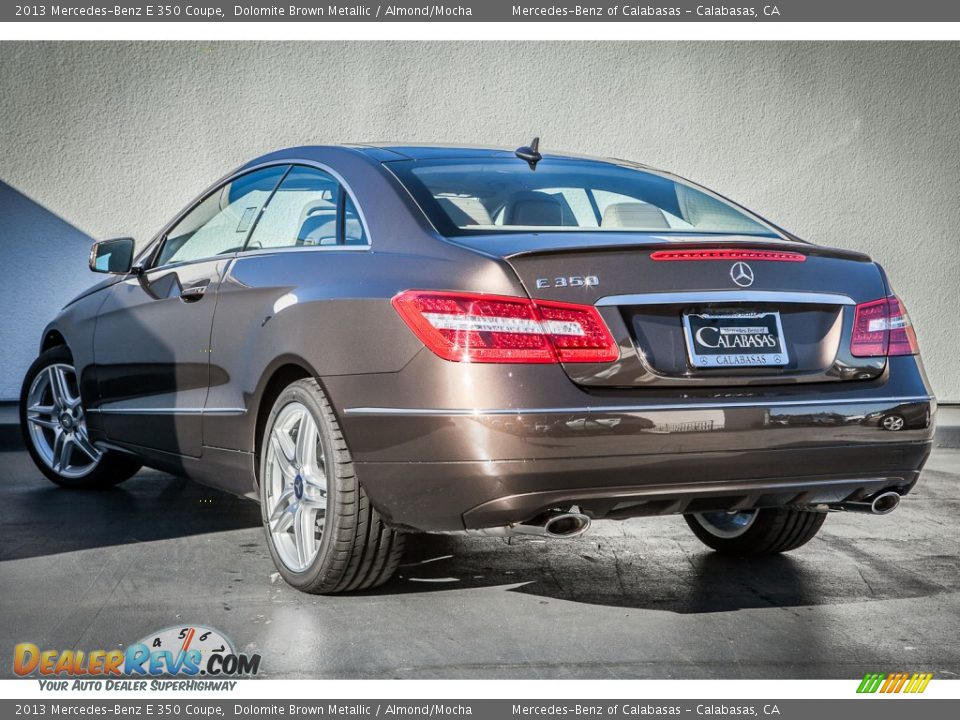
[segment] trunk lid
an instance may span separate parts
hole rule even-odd
[[[856,358],[848,350],[856,305],[888,295],[882,271],[864,254],[795,242],[745,236],[686,237],[630,234],[543,233],[457,238],[475,249],[504,259],[514,269],[531,298],[596,305],[619,343],[622,357],[617,362],[599,365],[569,363],[563,367],[572,380],[583,386],[616,387],[794,384],[876,378],[884,371],[885,358]],[[723,259],[676,259],[676,251],[704,250]],[[744,250],[752,254],[741,260]]]

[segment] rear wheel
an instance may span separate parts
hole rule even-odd
[[[85,411],[80,396],[78,379],[69,350],[64,347],[57,347],[43,353],[30,367],[25,378],[20,398],[20,420],[25,443],[32,460],[48,479],[61,486],[73,488],[93,488],[106,487],[125,481],[139,470],[140,464],[125,456],[99,449],[91,442],[87,431]]]
[[[311,378],[292,383],[278,397],[267,421],[262,444],[259,471],[262,515],[270,553],[280,574],[290,585],[304,592],[324,594],[368,589],[386,582],[396,570],[402,554],[404,538],[402,534],[388,527],[374,508],[356,477],[350,453],[331,407],[318,383]]]
[[[714,512],[686,514],[684,518],[694,533],[703,543],[722,554],[746,556],[782,553],[802,546],[815,536],[826,518],[826,514],[790,508],[766,508],[739,512]]]

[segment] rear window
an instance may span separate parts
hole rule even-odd
[[[778,237],[772,229],[730,204],[693,187],[650,172],[605,162],[544,158],[532,171],[525,162],[515,158],[488,159],[416,160],[387,163],[436,226],[446,236],[503,232],[590,231],[757,235]]]

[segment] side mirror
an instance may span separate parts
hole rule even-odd
[[[126,237],[105,240],[95,243],[92,248],[89,259],[89,267],[93,272],[115,274],[128,274],[131,270],[134,256],[135,244],[133,238]]]

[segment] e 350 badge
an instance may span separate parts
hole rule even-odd
[[[227,637],[215,629],[199,625],[169,627],[151,634],[123,649],[85,651],[48,649],[42,650],[34,643],[21,643],[15,646],[13,668],[17,676],[24,677],[36,674],[42,677],[59,677],[99,679],[149,677],[174,677],[178,678],[254,676],[258,673],[261,655],[237,653],[233,644]]]

